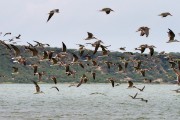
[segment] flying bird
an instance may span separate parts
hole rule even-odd
[[[96,39],[98,38],[94,37],[94,35],[92,33],[88,32],[87,31],[88,37],[84,39],[86,40]]]
[[[79,82],[77,86],[78,88],[82,83],[86,83],[88,80],[88,78],[87,77],[84,73],[82,77],[81,77]]]
[[[138,93],[137,93],[133,96],[129,95],[132,99],[136,99]]]
[[[113,88],[115,83],[114,79],[115,78],[108,78],[107,80],[111,82],[112,86]]]
[[[166,17],[169,16],[167,15],[172,16],[169,12],[165,12],[158,15],[159,16]]]
[[[52,79],[56,85],[57,84],[57,80],[55,76],[51,77],[51,81]]]
[[[20,39],[20,35],[21,37],[20,33],[19,35],[14,38],[19,39]]]
[[[53,9],[55,10],[51,10],[48,14],[50,15],[49,16],[47,20],[47,22],[51,19],[54,14],[55,13],[59,13],[59,9]]]
[[[11,35],[11,32],[7,32],[9,33],[5,33],[4,36],[9,35]]]
[[[140,36],[142,36],[146,35],[147,38],[149,35],[149,30],[150,28],[143,26],[139,28],[136,32],[139,32],[140,30]]]
[[[142,92],[145,88],[145,86],[141,89],[136,87],[136,88]]]
[[[67,48],[64,42],[62,42],[62,52],[66,53]]]
[[[127,87],[130,88],[135,88],[137,87],[133,86],[133,82],[132,81],[128,81],[129,86]]]
[[[59,89],[55,86],[54,86],[50,88],[55,88],[59,93]]]
[[[36,93],[33,94],[45,93],[42,91],[40,91],[40,88],[36,81],[32,81],[34,84],[36,88]]]
[[[110,8],[104,8],[99,11],[104,12],[107,14],[110,14],[110,12],[114,12],[115,11]]]
[[[15,57],[19,56],[20,54],[20,49],[16,46],[12,44],[10,44],[14,51],[15,55]]]
[[[175,37],[175,36],[174,32],[170,29],[168,28],[169,31],[166,33],[168,33],[169,41],[166,43],[176,42],[180,42],[180,41],[174,39]]]

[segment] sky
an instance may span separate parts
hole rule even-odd
[[[39,41],[43,43],[47,43],[51,45],[51,47],[62,47],[62,41],[66,44],[67,48],[72,48],[76,49],[79,47],[75,44],[83,44],[91,42],[95,42],[95,40],[90,40],[88,41],[84,40],[87,36],[87,32],[93,33],[95,37],[103,41],[105,45],[112,45],[108,49],[112,51],[119,51],[118,48],[122,47],[126,47],[127,51],[135,52],[134,49],[142,44],[152,45],[156,46],[155,51],[162,52],[160,51],[173,52],[180,52],[180,43],[166,43],[168,40],[168,36],[167,32],[169,27],[176,35],[175,39],[180,40],[179,32],[180,34],[180,6],[180,0],[113,0],[1,0],[0,9],[0,16],[1,14],[0,23],[0,32],[3,33],[0,37],[1,40],[6,40],[18,35],[21,34],[21,38],[18,44],[23,45],[27,45],[27,42],[34,44],[33,40]],[[149,37],[141,36],[136,30],[142,26],[146,26],[150,28],[150,32]],[[54,15],[49,22],[45,22],[47,21],[49,11],[54,9],[59,9],[60,13]],[[107,15],[104,13],[98,11],[105,7],[109,7],[115,11]],[[169,12],[174,16],[169,16],[165,18],[158,16],[161,12]],[[7,32],[11,32],[13,35],[4,37],[2,35]]]

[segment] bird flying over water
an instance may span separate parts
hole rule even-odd
[[[133,96],[129,95],[132,99],[136,99],[138,93],[137,93]]]
[[[141,89],[136,87],[136,88],[142,92],[145,88],[145,86]]]
[[[45,93],[42,91],[40,91],[40,88],[36,81],[32,81],[34,84],[36,88],[36,93],[33,94]]]
[[[58,87],[54,86],[50,88],[55,88],[59,93],[59,91]]]

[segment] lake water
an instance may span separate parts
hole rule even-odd
[[[136,89],[127,89],[127,84],[122,84],[113,88],[112,89],[111,84],[83,84],[79,88],[75,87],[68,87],[69,84],[58,84],[57,86],[60,90],[59,92],[54,89],[49,89],[55,85],[49,84],[39,84],[42,91],[46,94],[33,94],[35,91],[35,86],[32,84],[0,84],[0,120],[17,120],[28,120],[35,119],[48,120],[52,119],[69,120],[130,120],[165,120],[163,119],[172,120],[176,120],[180,119],[180,94],[170,90],[173,90],[179,88],[177,85],[160,85],[140,84],[136,84],[137,87],[141,88],[145,85],[146,87],[143,93]],[[145,99],[149,99],[147,103],[137,99],[135,100],[129,97],[129,95],[134,95],[137,91],[138,93],[137,97],[142,97]],[[101,94],[90,94],[96,92],[103,93]]]

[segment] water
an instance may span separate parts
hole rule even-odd
[[[111,84],[83,84],[79,88],[73,87],[68,87],[68,84],[59,84],[57,85],[61,92],[57,92],[56,89],[49,89],[55,85],[49,84],[40,84],[41,90],[45,92],[45,94],[32,94],[35,92],[35,88],[33,84],[0,84],[0,120],[12,119],[13,120],[27,120],[36,119],[47,120],[51,119],[70,120],[130,120],[162,120],[160,119],[175,120],[180,119],[180,93],[170,91],[179,87],[175,85],[158,85],[140,84],[136,84],[136,86],[141,88],[145,85],[146,87],[143,93],[136,89],[126,89],[128,84],[122,84],[113,88],[112,89]],[[138,91],[138,97],[143,97],[144,99],[148,99],[148,103],[138,100],[134,100],[129,97],[129,95],[133,95]],[[103,94],[96,94],[90,95],[90,93],[98,92]]]

